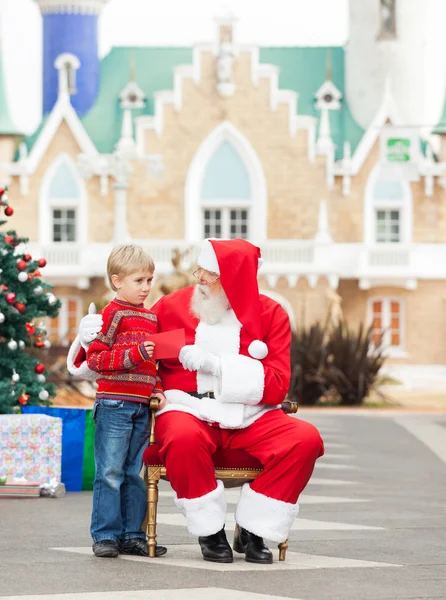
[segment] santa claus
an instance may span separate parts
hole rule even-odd
[[[243,450],[259,460],[265,467],[253,483],[243,485],[235,516],[238,526],[233,549],[244,554],[246,561],[265,564],[272,563],[272,553],[264,544],[263,537],[279,543],[286,540],[298,510],[298,498],[311,476],[317,458],[323,455],[323,443],[317,429],[309,423],[287,415],[279,408],[287,393],[290,379],[290,349],[291,333],[288,315],[277,302],[258,292],[257,271],[262,261],[259,248],[244,240],[204,240],[198,262],[200,268],[195,273],[198,283],[161,298],[152,308],[161,332],[181,328],[185,330],[186,342],[177,359],[160,360],[159,368],[168,404],[157,414],[155,435],[170,483],[176,494],[175,503],[186,517],[189,533],[198,537],[204,560],[219,562],[232,562],[233,555],[224,531],[227,507],[222,482],[216,481],[212,457],[218,447]],[[81,321],[80,333],[70,352],[70,372],[85,377],[92,377],[78,352],[80,343],[85,347],[95,336],[101,325],[100,315],[89,315]]]

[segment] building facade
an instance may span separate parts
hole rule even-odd
[[[92,299],[101,302],[110,295],[104,277],[107,257],[113,245],[130,241],[143,245],[155,259],[158,281],[170,273],[172,248],[188,251],[185,262],[193,263],[203,237],[244,237],[261,246],[264,262],[259,275],[260,288],[284,305],[294,326],[307,325],[325,317],[334,296],[350,324],[373,323],[376,335],[384,333],[390,365],[398,378],[415,383],[446,374],[446,221],[444,118],[445,53],[432,52],[444,43],[441,31],[426,51],[436,61],[437,87],[425,86],[423,64],[410,65],[403,49],[416,49],[433,25],[422,18],[426,1],[412,0],[412,19],[392,0],[362,0],[367,17],[351,2],[350,43],[345,47],[262,47],[237,44],[235,17],[229,13],[216,18],[212,41],[189,48],[114,48],[100,63],[97,54],[97,19],[106,0],[38,0],[44,23],[44,104],[46,112],[36,134],[21,141],[8,118],[0,121],[0,175],[7,184],[15,212],[14,227],[30,239],[28,251],[48,259],[44,274],[64,303],[59,319],[51,325],[53,341],[67,342],[75,335],[77,324]],[[64,36],[65,27],[78,29],[78,36]],[[434,11],[438,0],[430,0]]]

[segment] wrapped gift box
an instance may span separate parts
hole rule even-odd
[[[0,475],[6,477],[9,483],[14,483],[13,479],[21,479],[27,482],[36,482],[40,485],[54,480],[61,481],[62,431],[62,419],[41,414],[21,414],[19,415],[0,415]]]
[[[95,428],[91,409],[82,408],[58,407],[24,406],[21,413],[28,415],[35,414],[43,414],[62,419],[62,479],[67,491],[92,490],[95,473],[94,454],[94,438]]]
[[[11,483],[7,482],[6,484],[0,486],[0,498],[21,498],[25,497],[29,498],[36,497],[40,497],[40,483],[25,482],[27,483]]]

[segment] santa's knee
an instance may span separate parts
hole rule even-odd
[[[314,461],[324,454],[324,444],[318,429],[313,425],[307,422],[301,422],[302,426],[298,430],[294,439],[290,444],[289,452],[296,462],[309,461]]]

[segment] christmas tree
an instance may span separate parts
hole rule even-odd
[[[52,287],[42,281],[39,269],[46,265],[46,260],[42,258],[36,260],[24,250],[24,246],[29,239],[16,236],[16,231],[0,232],[0,414],[18,412],[23,405],[50,405],[50,397],[55,396],[55,385],[46,383],[47,375],[44,364],[35,358],[26,348],[44,349],[50,347],[50,342],[44,339],[46,332],[43,317],[57,317],[60,307],[60,303],[51,291]],[[8,205],[7,190],[0,188],[0,206],[4,208],[4,214],[9,218],[15,211]],[[0,226],[6,225],[7,221],[2,220]]]

